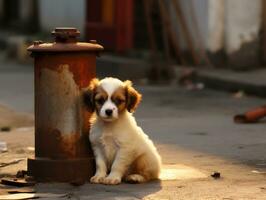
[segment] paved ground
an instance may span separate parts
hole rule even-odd
[[[143,101],[136,113],[137,121],[155,142],[162,156],[164,164],[168,164],[178,175],[175,180],[166,180],[137,185],[122,184],[118,186],[109,186],[85,184],[79,187],[75,187],[68,184],[38,184],[35,188],[38,193],[61,194],[65,197],[52,197],[48,199],[121,199],[125,200],[134,199],[191,199],[266,199],[266,120],[257,124],[243,125],[235,124],[232,119],[233,115],[259,105],[265,104],[265,99],[252,97],[234,98],[232,94],[208,90],[190,91],[174,86],[144,86],[138,85],[137,87],[143,94]],[[0,101],[16,110],[26,112],[32,112],[33,108],[32,79],[32,70],[25,70],[0,73],[0,90],[4,95],[0,95]],[[8,143],[9,152],[1,154],[1,162],[6,162],[18,158],[22,159],[33,154],[31,147],[34,145],[33,128],[20,128],[0,133],[0,140]],[[26,169],[26,161],[23,160],[18,164],[0,168],[0,176],[7,176],[14,173],[19,169]],[[217,180],[209,176],[214,171],[220,171],[222,178]],[[13,80],[17,83],[12,84]]]
[[[0,54],[0,101],[2,105],[6,105],[16,110],[16,111],[33,113],[34,104],[33,97],[33,88],[34,84],[33,67],[31,64],[26,64],[22,65],[18,64],[13,61],[4,61],[3,55]]]

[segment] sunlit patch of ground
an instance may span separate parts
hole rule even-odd
[[[162,170],[160,175],[160,179],[163,180],[179,180],[194,179],[203,178],[207,178],[207,175],[198,170],[194,168],[183,165],[177,164],[173,165],[163,165]]]

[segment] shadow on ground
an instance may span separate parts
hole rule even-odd
[[[161,185],[161,181],[154,181],[149,183],[141,184],[123,184],[112,186],[96,184],[92,184],[88,183],[79,187],[68,184],[38,184],[36,187],[36,191],[40,193],[47,193],[66,194],[66,191],[68,191],[68,196],[72,198],[77,197],[83,199],[107,199],[111,198],[114,199],[114,197],[119,197],[119,199],[141,199],[147,196],[158,192],[162,189]]]

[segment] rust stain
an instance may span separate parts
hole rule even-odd
[[[73,133],[72,135],[66,136],[61,135],[61,144],[60,142],[61,148],[65,154],[72,158],[83,157],[88,157],[91,151],[90,150],[88,147],[88,137],[85,137],[81,135],[78,133]]]
[[[66,65],[70,66],[69,67],[69,71],[73,73],[73,77],[76,83],[79,87],[81,89],[87,87],[91,79],[93,79],[96,75],[96,71],[95,67],[96,63],[96,59],[95,55],[89,55],[86,53],[80,52],[82,53],[61,53],[47,54],[43,54],[38,56],[36,62],[36,74],[39,78],[41,74],[40,69],[45,68],[60,72],[63,69],[59,66]]]
[[[36,145],[36,157],[45,157],[53,159],[70,159],[81,158],[92,157],[93,155],[89,141],[88,136],[88,135],[80,133],[72,133],[68,135],[61,133],[60,130],[56,129],[50,129],[43,132],[39,131],[41,130],[35,130],[38,131],[36,137],[37,138]]]

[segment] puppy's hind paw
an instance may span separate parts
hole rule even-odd
[[[103,181],[105,178],[106,177],[102,176],[94,175],[96,176],[91,177],[90,182],[95,184],[99,183],[103,183]]]
[[[146,181],[144,177],[142,175],[138,174],[131,174],[129,175],[125,178],[125,180],[126,182],[134,184],[141,183],[145,182]]]

